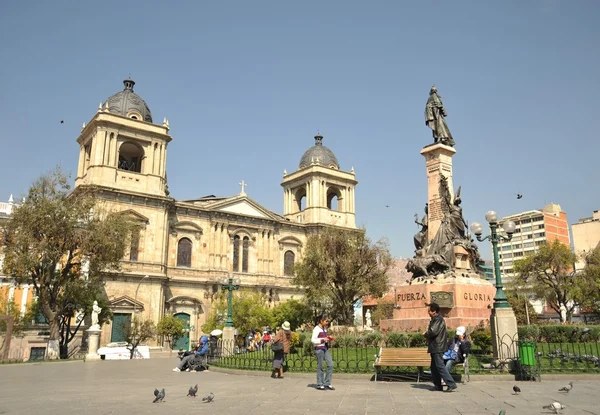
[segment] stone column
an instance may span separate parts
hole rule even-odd
[[[428,183],[428,204],[429,208],[428,223],[428,241],[431,241],[435,236],[439,228],[444,215],[444,207],[439,190],[440,181],[442,174],[447,180],[452,200],[454,196],[454,192],[452,176],[452,157],[456,152],[455,148],[437,143],[426,147],[419,152],[426,158],[426,164]]]
[[[97,351],[99,346],[100,334],[102,330],[97,326],[93,326],[86,330],[88,334],[88,352],[84,359],[87,361],[92,361],[101,360],[101,356],[97,354]]]
[[[494,358],[503,362],[516,359],[518,358],[518,331],[516,318],[512,307],[506,308],[496,308],[492,310],[490,321],[493,350]]]

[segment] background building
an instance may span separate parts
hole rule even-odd
[[[511,219],[516,225],[516,229],[511,241],[504,241],[499,244],[499,253],[500,265],[503,281],[507,283],[514,275],[513,270],[514,262],[526,256],[536,252],[543,243],[550,243],[556,240],[570,246],[569,226],[567,220],[567,215],[558,204],[550,203],[540,210],[528,211],[504,217],[499,222],[499,228],[502,232],[501,224]],[[543,313],[547,311],[543,301],[533,301],[532,304],[538,313]]]
[[[595,210],[591,217],[579,219],[579,222],[571,225],[571,228],[573,236],[573,244],[575,253],[581,256],[581,258],[576,264],[576,270],[579,271],[585,266],[584,255],[595,248],[600,244],[600,210]]]

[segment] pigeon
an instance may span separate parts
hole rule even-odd
[[[197,383],[194,387],[190,387],[190,388],[187,395],[185,396],[190,396],[194,398],[196,397],[196,394],[198,390],[198,385]]]
[[[573,386],[573,382],[569,382],[569,384],[559,389],[560,392],[564,392],[569,393],[571,389],[572,391]]]
[[[543,409],[547,409],[553,411],[553,413],[558,414],[563,409],[565,409],[565,405],[562,404],[558,402],[553,402],[552,404],[545,406],[543,406]]]
[[[516,386],[513,386],[513,390],[516,395],[517,395],[522,392],[521,391],[521,390],[518,386],[514,385]]]
[[[202,401],[208,403],[212,402],[214,398],[214,395],[211,391],[206,397],[202,398]]]
[[[165,390],[164,388],[159,392],[158,388],[157,390],[156,388],[154,392],[155,398],[153,402],[154,403],[161,403],[163,400],[165,396]]]
[[[517,199],[522,199],[523,195],[519,193],[517,193]]]
[[[64,120],[62,120],[61,119],[60,124],[64,124]]]

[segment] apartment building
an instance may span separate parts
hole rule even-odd
[[[574,252],[580,256],[579,260],[576,264],[576,271],[579,271],[584,268],[585,264],[584,257],[587,253],[597,247],[600,243],[600,210],[595,210],[591,217],[581,218],[578,223],[572,224],[571,228],[573,235],[573,240]]]

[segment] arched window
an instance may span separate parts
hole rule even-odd
[[[239,272],[239,258],[240,242],[240,238],[237,234],[235,237],[234,235],[233,246],[233,271],[235,272]]]
[[[242,261],[242,272],[248,272],[248,259],[249,243],[249,239],[246,235],[243,239]]]
[[[182,238],[178,243],[177,256],[177,267],[191,267],[192,247],[192,243],[190,239],[186,238]]]
[[[284,257],[284,275],[287,276],[293,276],[293,270],[295,262],[295,253],[289,250],[285,252]]]
[[[295,197],[297,204],[297,210],[299,211],[303,211],[306,207],[306,190],[303,186],[302,188],[298,189],[296,193],[295,192]]]
[[[131,142],[126,142],[120,145],[119,152],[119,159],[118,168],[122,170],[126,170],[136,172],[141,172],[142,159],[143,159],[144,153],[141,147]]]
[[[333,210],[337,211],[341,211],[340,206],[341,193],[337,189],[331,188],[330,188],[327,193],[327,208]]]

